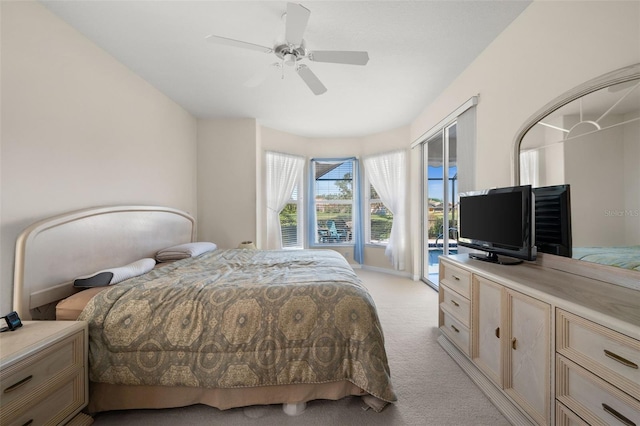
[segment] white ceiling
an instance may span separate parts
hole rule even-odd
[[[213,34],[270,47],[284,32],[283,14],[286,10],[286,1],[111,1],[87,0],[77,1],[41,1],[46,7],[198,118],[252,117],[265,126],[305,137],[354,137],[372,134],[409,124],[434,99],[529,5],[530,1],[309,1],[301,2],[311,13],[304,37],[309,50],[345,50],[368,51],[370,59],[366,66],[345,65],[304,61],[329,90],[316,97],[290,67],[284,68],[284,80],[280,69],[270,65],[278,60],[274,55],[206,42],[205,35]],[[247,88],[244,83],[264,72],[267,78],[257,87]]]

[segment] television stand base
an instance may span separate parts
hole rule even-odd
[[[470,258],[487,262],[505,265],[516,265],[524,262],[518,259],[510,258],[500,257],[494,253],[481,254],[475,253],[469,253]]]

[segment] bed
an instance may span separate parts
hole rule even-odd
[[[59,300],[84,299],[80,319],[89,322],[90,412],[125,409],[177,407],[201,403],[223,409],[261,404],[283,404],[287,414],[299,414],[306,402],[315,399],[338,399],[348,396],[360,396],[367,405],[377,411],[396,401],[391,382],[382,332],[373,300],[343,257],[330,250],[275,251],[219,249],[154,267],[151,271],[109,286],[79,292],[72,286],[75,278],[106,268],[154,256],[160,249],[194,241],[194,218],[181,211],[155,207],[124,206],[83,210],[41,221],[28,228],[17,240],[13,307],[25,318],[48,315]]]
[[[603,265],[613,266],[625,269],[640,271],[640,245],[634,246],[612,247],[574,247],[572,257],[575,259],[591,262]]]

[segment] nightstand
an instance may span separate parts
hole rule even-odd
[[[242,249],[256,249],[256,246],[254,242],[252,241],[242,241],[238,246],[237,248]]]
[[[23,321],[23,327],[16,330],[0,333],[0,408],[0,425],[57,425],[61,424],[80,425],[89,425],[94,421],[90,416],[79,412],[88,404],[88,330],[86,322],[76,321]]]

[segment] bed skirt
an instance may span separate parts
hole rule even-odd
[[[387,403],[370,395],[349,381],[340,381],[331,383],[311,384],[280,385],[226,389],[212,389],[192,387],[149,386],[141,385],[117,385],[104,383],[90,382],[90,399],[87,410],[90,414],[104,411],[134,409],[154,409],[182,407],[197,404],[203,404],[223,410],[245,406],[308,402],[316,399],[337,400],[347,396],[362,396],[365,403],[376,411],[381,411]]]

